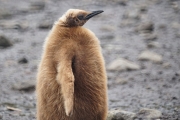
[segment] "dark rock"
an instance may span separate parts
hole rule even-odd
[[[158,74],[163,74],[163,71],[159,71]]]
[[[172,80],[176,80],[176,77],[172,77]]]
[[[127,0],[119,0],[117,3],[120,5],[125,6],[127,5]]]
[[[143,13],[148,11],[147,6],[140,6],[140,9],[139,7],[140,12],[142,12]]]
[[[129,0],[112,0],[112,2],[113,2],[117,5],[126,6],[128,1]]]
[[[180,76],[180,71],[177,71],[175,74],[175,76]]]
[[[148,90],[152,88],[150,86],[146,86],[146,90],[147,88]]]
[[[5,36],[1,35],[0,36],[0,47],[5,48],[12,46],[12,44],[9,39],[8,40]]]
[[[22,58],[18,60],[18,63],[24,64],[28,63],[28,60],[26,58]]]
[[[172,96],[172,100],[178,100],[178,98],[174,96],[173,98]]]

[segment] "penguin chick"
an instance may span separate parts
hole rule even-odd
[[[43,54],[41,60],[38,70],[36,91],[37,93],[37,120],[105,120],[107,115],[107,80],[104,60],[102,55],[101,50],[100,44],[98,38],[89,30],[83,27],[82,27],[88,20],[94,16],[103,12],[104,11],[99,11],[87,12],[83,10],[74,9],[70,9],[55,23],[51,31],[45,41]]]

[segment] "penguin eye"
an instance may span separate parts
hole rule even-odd
[[[80,15],[76,17],[80,20],[83,20],[84,16],[82,15]]]

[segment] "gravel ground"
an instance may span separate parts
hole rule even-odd
[[[147,108],[156,109],[162,112],[163,116],[160,118],[163,120],[180,120],[180,21],[180,0],[114,0],[110,1],[106,0],[81,0],[77,1],[73,0],[65,1],[51,0],[53,1],[29,0],[30,1],[18,0],[14,1],[10,0],[0,0],[0,84],[0,119],[5,120],[35,120],[36,106],[35,86],[37,67],[41,56],[43,43],[54,22],[65,12],[69,9],[72,8],[82,9],[90,11],[99,10],[104,10],[104,13],[88,21],[85,26],[91,30],[97,35],[101,42],[102,50],[106,63],[108,78],[108,87],[109,109],[120,109],[132,112],[137,112],[143,108]],[[115,61],[119,59],[123,60],[123,64]],[[2,39],[10,42],[3,43],[1,43]]]

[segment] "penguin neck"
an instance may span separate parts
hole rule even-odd
[[[80,32],[84,30],[81,29],[85,29],[85,28],[81,26],[67,27],[62,24],[64,23],[62,23],[59,21],[55,23],[53,27],[52,31],[55,36],[57,35],[57,36],[61,35],[59,36],[73,36],[76,34],[82,33]]]
[[[65,21],[60,19],[59,21],[55,22],[56,27],[57,26],[66,27],[68,26],[66,22]]]

